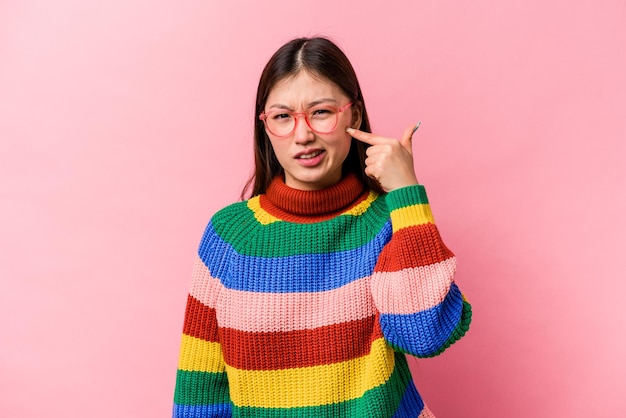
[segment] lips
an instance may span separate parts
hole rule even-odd
[[[302,151],[298,153],[294,156],[295,161],[301,166],[311,168],[319,166],[324,160],[327,152],[323,149],[308,149]]]

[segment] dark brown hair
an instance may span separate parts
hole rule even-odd
[[[254,146],[255,170],[243,189],[241,195],[242,201],[251,189],[250,197],[264,193],[275,176],[284,172],[275,154],[265,130],[263,121],[258,118],[264,108],[270,92],[277,82],[305,70],[312,75],[336,84],[353,103],[353,111],[360,112],[361,118],[360,131],[372,132],[370,126],[364,100],[354,69],[346,56],[337,45],[328,39],[321,37],[293,39],[277,50],[266,65],[261,75],[257,91],[254,119]],[[377,182],[364,174],[367,144],[353,139],[349,153],[343,164],[343,174],[353,172],[371,189],[380,193],[385,193]]]

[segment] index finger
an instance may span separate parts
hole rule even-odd
[[[378,135],[376,135],[349,127],[345,130],[354,138],[362,142],[366,143],[370,145],[375,145],[384,143]]]

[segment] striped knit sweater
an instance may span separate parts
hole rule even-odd
[[[468,331],[472,310],[454,282],[455,256],[443,243],[433,220],[425,191],[421,185],[394,190],[383,196],[367,190],[355,176],[349,175],[338,184],[322,191],[302,191],[289,188],[277,177],[265,194],[228,206],[213,216],[200,243],[186,310],[174,401],[174,417],[256,417],[260,418],[317,417],[433,417],[415,388],[404,354],[425,358],[439,354]]]

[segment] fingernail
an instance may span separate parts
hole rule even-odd
[[[354,132],[354,129],[350,127],[347,127],[346,130],[346,132],[350,133]]]
[[[420,126],[421,124],[421,122],[418,122],[412,132],[413,133],[415,133]]]

